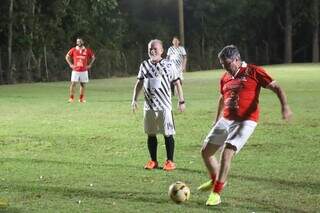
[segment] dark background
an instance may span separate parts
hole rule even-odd
[[[178,0],[28,0],[0,0],[0,84],[10,83],[69,80],[70,70],[65,61],[65,55],[70,48],[75,45],[75,37],[82,36],[86,41],[88,46],[92,48],[96,54],[97,59],[92,69],[91,78],[104,78],[114,76],[136,75],[140,62],[147,57],[146,46],[150,39],[157,38],[163,40],[166,49],[170,46],[172,37],[179,34],[178,5]],[[319,0],[184,0],[185,45],[188,55],[188,71],[214,69],[219,67],[216,57],[219,50],[227,44],[234,44],[238,46],[241,52],[242,58],[248,62],[260,65],[269,64],[313,62],[319,62]]]

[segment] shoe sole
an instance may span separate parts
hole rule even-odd
[[[221,199],[219,202],[214,204],[210,204],[206,203],[206,206],[216,206],[220,204],[221,203]]]

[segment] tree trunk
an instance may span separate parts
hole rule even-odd
[[[264,63],[267,64],[271,63],[270,62],[269,46],[269,43],[267,41],[263,40],[263,42],[265,46],[265,59]]]
[[[9,82],[13,82],[13,77],[12,60],[12,45],[13,29],[12,31],[13,23],[13,8],[14,0],[10,0],[9,12],[9,16],[8,33],[8,70],[7,81]]]
[[[122,57],[121,57],[124,64],[123,63],[125,74],[128,74],[128,69],[127,58],[124,52],[121,51],[120,53]]]
[[[3,84],[3,76],[2,61],[2,50],[0,46],[0,84]]]
[[[318,0],[313,0],[312,8],[313,30],[312,48],[312,62],[316,63],[319,62],[319,4]]]
[[[43,49],[44,53],[43,51],[44,57],[45,70],[46,74],[46,80],[49,81],[49,73],[47,59],[47,48],[45,43]]]
[[[180,37],[180,41],[183,46],[185,45],[184,30],[184,15],[183,4],[183,0],[178,0],[178,4],[179,20],[179,29]]]
[[[286,0],[285,3],[285,24],[284,28],[285,32],[284,39],[285,44],[284,53],[284,63],[292,63],[292,20],[290,4],[290,0]]]

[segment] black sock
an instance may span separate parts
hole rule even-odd
[[[153,161],[157,161],[157,137],[155,136],[148,136],[147,145],[148,143],[148,148],[150,156]]]
[[[174,143],[174,139],[172,135],[168,136],[163,137],[165,138],[165,143],[167,155],[167,160],[173,161],[174,153],[174,148],[175,144]]]

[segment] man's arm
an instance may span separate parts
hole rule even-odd
[[[185,55],[184,54],[182,63],[183,71],[184,73],[186,70],[187,60],[187,56]]]
[[[287,121],[291,118],[293,113],[292,112],[287,102],[287,100],[286,95],[284,91],[277,83],[278,82],[272,81],[267,87],[267,89],[269,89],[273,91],[277,96],[280,102],[281,106],[281,108],[282,118]]]
[[[224,100],[222,95],[220,93],[220,96],[218,102],[218,107],[216,117],[214,123],[215,124],[220,118],[221,117],[224,105]]]
[[[174,83],[176,87],[178,96],[178,107],[180,112],[183,112],[185,109],[185,102],[182,88],[181,84],[180,79],[179,79],[174,82]]]
[[[137,80],[137,81],[134,88],[133,93],[132,101],[131,106],[134,113],[136,111],[138,107],[137,100],[140,92],[143,86],[143,80]]]
[[[73,62],[72,64],[71,57],[70,58],[69,54],[66,54],[65,58],[67,62],[68,63],[70,68],[73,69],[74,67]]]
[[[90,69],[91,68],[93,63],[94,63],[95,59],[96,59],[94,55],[91,57],[91,59],[89,65],[88,64],[87,69]]]

